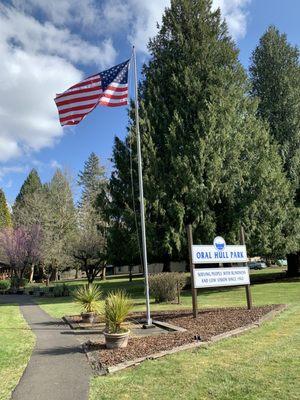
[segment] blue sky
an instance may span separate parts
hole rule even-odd
[[[132,43],[137,46],[138,69],[147,58],[146,40],[156,33],[156,21],[160,21],[164,7],[169,4],[169,0],[153,0],[149,2],[142,0],[25,0],[2,1],[0,3],[0,56],[1,60],[0,78],[0,185],[5,191],[8,201],[11,205],[23,182],[31,168],[35,167],[44,182],[49,180],[57,167],[66,168],[73,176],[75,181],[79,170],[92,151],[96,152],[109,172],[111,167],[110,162],[114,136],[125,137],[127,121],[127,107],[113,108],[99,107],[76,127],[61,129],[53,99],[55,95],[77,82],[83,77],[100,71],[125,60],[130,56]],[[286,32],[291,43],[299,46],[300,30],[299,26],[300,4],[299,0],[213,0],[213,7],[219,6],[240,49],[240,59],[244,66],[248,67],[251,53],[257,44],[260,37],[270,24],[276,25],[282,32]],[[75,194],[79,190],[74,186]]]

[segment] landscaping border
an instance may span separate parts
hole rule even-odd
[[[136,366],[147,360],[151,360],[156,359],[179,352],[205,346],[208,346],[221,340],[227,338],[237,336],[245,332],[258,327],[263,323],[270,320],[288,308],[286,304],[278,305],[276,309],[272,310],[258,319],[258,320],[250,324],[211,337],[209,341],[198,341],[173,348],[173,349],[161,351],[150,355],[123,362],[113,366],[106,367],[102,367],[99,363],[98,359],[93,355],[94,351],[89,351],[89,341],[83,344],[82,347],[93,370],[95,375],[105,375],[117,372],[127,368]]]

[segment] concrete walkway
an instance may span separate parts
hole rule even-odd
[[[16,303],[20,305],[21,312],[32,330],[36,336],[36,345],[34,349],[30,360],[20,381],[12,395],[12,400],[88,400],[89,380],[92,372],[86,358],[81,349],[80,342],[68,327],[60,320],[52,318],[33,302],[29,296],[17,295],[0,296],[0,303]]]

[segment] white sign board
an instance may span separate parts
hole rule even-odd
[[[194,269],[194,287],[197,288],[220,287],[221,286],[229,286],[250,285],[249,272],[248,267],[229,267],[227,268],[204,268]]]
[[[247,257],[246,246],[244,245],[226,245],[225,240],[221,237],[215,237],[213,245],[192,245],[192,260],[193,264],[198,264],[221,263],[242,263],[248,261]]]

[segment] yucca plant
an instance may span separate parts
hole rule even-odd
[[[133,306],[133,302],[128,296],[125,291],[118,290],[110,293],[108,295],[105,302],[105,319],[109,334],[110,333],[120,333],[127,330],[122,329],[122,324],[127,317]]]
[[[81,287],[74,291],[73,295],[77,303],[79,303],[81,307],[83,312],[88,313],[100,313],[101,308],[100,301],[102,296],[102,292],[99,286],[95,285],[86,285]]]

